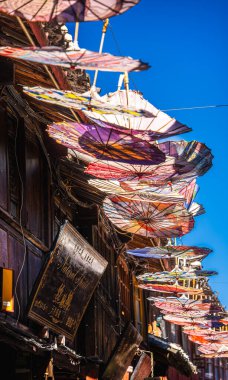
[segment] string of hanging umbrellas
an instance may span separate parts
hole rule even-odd
[[[164,139],[190,131],[188,127],[158,109],[144,99],[141,93],[129,89],[128,72],[149,69],[148,65],[140,60],[127,57],[118,57],[102,52],[106,28],[104,24],[102,39],[99,52],[94,52],[78,48],[77,37],[64,48],[52,46],[44,47],[5,46],[0,48],[0,55],[17,60],[25,60],[47,65],[54,65],[72,69],[95,70],[94,86],[84,94],[58,89],[50,89],[39,87],[24,87],[24,94],[39,101],[83,111],[86,122],[72,122],[64,121],[48,125],[47,132],[51,137],[83,157],[86,167],[85,172],[91,175],[90,185],[103,192],[106,196],[103,205],[104,213],[121,233],[143,236],[149,244],[143,248],[136,247],[127,250],[127,255],[139,261],[164,260],[168,261],[175,260],[175,266],[173,270],[154,273],[150,272],[142,273],[137,277],[139,287],[152,291],[154,295],[148,299],[160,310],[166,321],[183,326],[184,331],[192,342],[199,344],[198,350],[204,357],[228,357],[228,331],[214,331],[227,325],[227,319],[224,309],[210,298],[206,293],[208,277],[217,273],[201,269],[201,260],[209,254],[210,250],[205,248],[169,245],[162,247],[153,247],[150,238],[168,239],[181,236],[189,232],[194,226],[194,217],[203,213],[205,209],[194,201],[198,189],[196,178],[205,174],[212,165],[213,157],[210,150],[206,145],[196,141],[164,141]],[[31,0],[27,2],[23,0],[1,0],[0,11],[26,20],[47,22],[53,20],[60,22],[74,21],[78,22],[87,21],[103,20],[124,12],[139,2],[139,0],[117,2],[113,0],[73,1],[68,2]],[[117,91],[103,96],[98,95],[95,87],[98,70],[124,72],[126,77],[121,76]],[[123,78],[125,89],[121,90]]]
[[[164,247],[157,247],[147,246],[143,248],[132,248],[127,250],[127,254],[135,260],[141,261],[148,262],[148,269],[150,262],[156,260],[175,261],[175,265],[172,270],[159,272],[146,272],[140,268],[141,273],[137,277],[139,287],[153,293],[148,299],[159,312],[163,319],[169,323],[181,326],[190,341],[198,345],[197,348],[200,355],[207,358],[228,357],[228,331],[227,327],[228,321],[227,313],[217,300],[209,290],[207,285],[209,276],[218,274],[214,271],[208,270],[202,270],[201,261],[212,251],[207,248],[183,246],[176,246],[168,245]]]

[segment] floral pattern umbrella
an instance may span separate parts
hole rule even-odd
[[[49,136],[55,139],[62,144],[72,149],[82,150],[92,156],[96,157],[96,159],[104,159],[113,161],[126,162],[134,164],[139,162],[143,164],[157,163],[157,164],[165,160],[165,154],[159,150],[156,145],[149,144],[148,142],[124,133],[112,128],[104,128],[97,125],[88,125],[80,123],[61,122],[53,124],[48,127]]]
[[[35,62],[41,64],[60,66],[66,68],[88,70],[93,70],[117,72],[121,72],[140,71],[148,69],[148,65],[139,60],[135,60],[129,57],[122,57],[114,56],[108,53],[101,53],[90,51],[85,49],[75,50],[68,50],[55,46],[49,46],[40,48],[38,47],[21,47],[7,46],[5,47],[0,47],[0,56],[10,58]]]
[[[41,101],[55,105],[80,110],[93,110],[94,112],[103,113],[126,114],[131,115],[135,117],[139,117],[143,115],[150,118],[151,114],[145,110],[129,108],[127,108],[120,106],[113,107],[101,100],[101,98],[98,94],[91,90],[85,93],[81,94],[75,92],[69,91],[63,91],[56,89],[50,89],[39,87],[23,87],[23,92],[27,95],[39,101]]]
[[[50,0],[47,1],[43,0],[31,0],[27,1],[23,0],[2,0],[0,3],[0,11],[12,15],[22,17],[30,21],[50,22],[51,20],[56,19],[61,22],[88,21],[94,21],[109,18],[121,14],[137,4],[141,0],[124,0],[120,1],[112,0]]]
[[[178,257],[193,258],[194,260],[199,257],[205,257],[213,251],[211,249],[192,246],[175,246],[169,245],[165,247],[153,247],[137,248],[133,250],[127,250],[127,253],[134,256],[151,259],[149,258],[156,258],[160,259],[165,258],[163,259]]]
[[[167,271],[152,273],[145,273],[136,277],[139,281],[143,281],[145,283],[149,283],[158,280],[165,282],[167,281],[171,281],[175,282],[176,280],[195,279],[199,278],[203,278],[211,276],[218,274],[216,271],[200,270],[191,270],[187,271],[176,269],[178,270],[173,270],[169,272]]]
[[[130,233],[142,235],[148,237],[166,237],[181,236],[189,232],[194,227],[194,221],[192,216],[185,208],[182,204],[157,203],[146,200],[142,200],[140,201],[118,196],[110,197],[111,198],[106,197],[103,204],[103,208],[106,215],[115,226],[122,230]]]
[[[126,107],[139,107],[150,112],[152,116],[146,120],[143,116],[137,120],[132,117],[128,117],[121,115],[117,116],[113,114],[106,115],[96,114],[91,111],[86,111],[86,115],[91,118],[96,118],[108,123],[113,123],[132,130],[138,130],[145,133],[145,138],[150,139],[157,140],[175,135],[181,134],[192,130],[176,120],[158,109],[146,100],[143,97],[140,92],[133,91],[119,90],[119,91],[109,94],[102,97],[103,101],[113,106],[119,105]]]

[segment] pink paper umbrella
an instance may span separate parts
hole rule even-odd
[[[162,318],[167,321],[173,324],[176,324],[180,326],[196,326],[200,324],[201,324],[201,319],[186,318],[181,316],[167,315],[166,315]]]
[[[217,313],[215,312],[221,311],[221,308],[217,307],[210,303],[203,303],[199,301],[195,301],[189,300],[189,302],[187,303],[183,303],[183,305],[180,301],[174,302],[163,302],[155,301],[154,305],[158,308],[172,312],[175,312],[176,310],[186,312],[196,312],[201,311],[205,313],[205,315],[208,314]]]
[[[172,285],[166,284],[159,284],[156,283],[152,284],[139,284],[138,286],[143,289],[153,291],[168,293],[173,293],[192,294],[200,294],[204,291],[201,289],[197,289],[190,287],[186,287],[176,284]]]
[[[160,310],[161,314],[165,314],[176,315],[178,314],[179,316],[187,318],[201,318],[207,316],[207,312],[203,311],[195,311],[197,310],[191,311],[187,311],[179,309],[174,310],[171,308],[168,308]]]
[[[2,0],[0,3],[0,11],[12,15],[21,17],[31,21],[49,22],[54,19],[63,22],[72,22],[77,21],[81,22],[86,21],[94,21],[109,18],[121,14],[137,4],[141,0],[123,0],[119,1],[113,0],[50,0],[31,0],[27,1],[23,0]]]
[[[188,335],[200,336],[211,339],[214,337],[215,338],[224,339],[222,338],[228,339],[228,331],[219,331],[213,330],[206,328],[197,328],[195,329],[186,329],[182,330]]]
[[[34,62],[41,64],[59,66],[74,69],[119,72],[141,71],[149,68],[149,66],[141,61],[133,59],[129,57],[124,57],[114,56],[108,53],[101,53],[90,51],[85,49],[75,50],[67,50],[58,46],[36,47],[22,47],[7,46],[3,47],[0,47],[0,56],[9,58]]]
[[[198,347],[198,351],[204,354],[216,354],[214,355],[220,354],[220,355],[224,354],[228,355],[228,345],[225,345],[213,343],[212,344],[202,345]],[[226,355],[225,357],[227,357]]]

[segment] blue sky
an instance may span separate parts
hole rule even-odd
[[[168,0],[160,1],[142,0],[139,4],[123,15],[110,19],[111,26],[108,30],[103,51],[139,58],[148,63],[152,66],[150,70],[144,72],[130,74],[130,85],[132,89],[140,90],[146,99],[161,109],[220,104],[228,104],[228,77],[227,73],[228,63],[228,52],[227,47],[228,25],[227,21],[228,7],[228,2],[224,0],[193,0],[186,2],[179,0]],[[211,248],[215,251],[204,262],[204,268],[217,270],[220,274],[209,281],[214,291],[218,291],[220,299],[224,306],[228,306],[228,230],[228,204],[227,200],[228,174],[228,155],[227,151],[228,127],[228,107],[212,109],[166,112],[191,127],[193,131],[182,136],[187,140],[195,139],[204,143],[211,148],[214,156],[213,167],[210,171],[198,180],[200,191],[197,197],[197,201],[203,204],[206,210],[206,214],[197,218],[194,230],[182,239],[184,244],[204,246]],[[102,22],[80,23],[79,36],[79,45],[91,50],[98,51],[102,26]],[[97,86],[102,88],[102,94],[117,90],[118,74],[99,72]],[[71,33],[75,25],[69,24]]]

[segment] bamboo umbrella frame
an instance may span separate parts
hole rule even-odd
[[[109,23],[109,19],[107,18],[108,19],[104,20],[103,24],[101,40],[100,42],[99,53],[102,53],[105,39],[106,34]],[[92,88],[96,89],[96,86],[98,75],[99,70],[96,70],[94,76]]]

